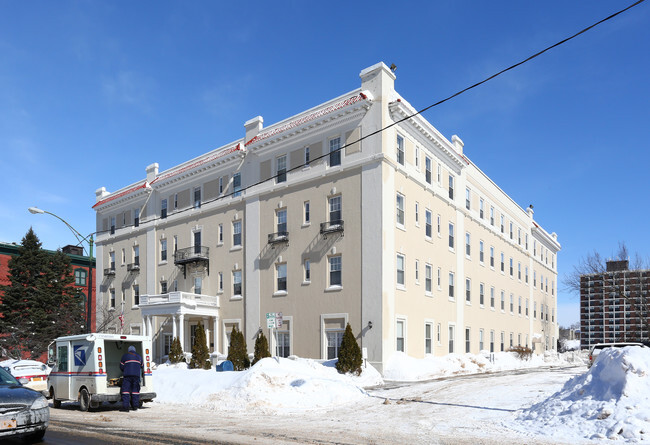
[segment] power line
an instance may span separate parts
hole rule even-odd
[[[612,14],[558,42],[482,80],[453,94],[414,113],[361,137],[355,141],[319,156],[308,162],[305,162],[276,175],[263,179],[240,189],[203,202],[201,204],[208,204],[234,195],[240,193],[269,181],[277,179],[279,176],[304,167],[319,160],[327,157],[334,153],[339,152],[348,146],[362,141],[370,137],[380,133],[400,123],[421,114],[434,107],[442,104],[499,76],[536,58],[550,50],[559,46],[583,34],[601,24],[610,20],[636,6],[644,2],[646,0],[638,0],[632,4]],[[193,206],[173,213],[174,214],[182,213],[193,209]],[[142,223],[149,222],[161,219],[157,216]]]

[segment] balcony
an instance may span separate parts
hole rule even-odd
[[[330,234],[339,233],[337,232],[343,233],[344,229],[344,220],[334,220],[326,222],[320,224],[320,234],[326,236]]]
[[[186,267],[188,264],[192,265],[205,263],[209,276],[209,248],[205,246],[197,246],[199,245],[191,247],[177,250],[174,254],[174,264],[183,267],[183,274],[186,279]]]
[[[168,315],[180,313],[193,313],[211,316],[218,315],[220,306],[219,296],[213,295],[196,294],[187,292],[176,291],[164,294],[141,295],[139,305],[140,309],[145,313],[151,315]]]
[[[136,263],[127,264],[127,271],[132,272],[137,272],[140,270],[140,266],[139,262],[134,262]]]
[[[107,268],[105,269],[104,270],[104,276],[115,276],[115,268]]]
[[[281,243],[287,243],[288,245],[289,239],[289,233],[286,231],[282,231],[274,233],[268,234],[268,244],[273,245]]]

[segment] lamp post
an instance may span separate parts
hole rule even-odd
[[[92,332],[92,279],[93,243],[94,245],[93,236],[94,232],[85,237],[67,222],[62,218],[55,214],[35,207],[29,207],[29,212],[33,214],[48,214],[55,217],[64,223],[68,227],[78,240],[78,244],[82,244],[84,241],[89,243],[88,257],[89,259],[88,264],[89,276],[87,281],[88,285],[87,300],[86,329],[88,333]]]

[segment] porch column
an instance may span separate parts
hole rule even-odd
[[[143,331],[142,335],[147,335],[147,330],[146,332],[147,326],[146,322],[147,318],[146,316],[142,315],[142,321]]]
[[[203,323],[206,339],[206,346],[208,350],[209,353],[210,351],[210,330],[208,320],[209,322],[209,317],[203,317]]]
[[[179,338],[181,346],[183,350],[183,351],[187,351],[187,349],[184,342],[184,333],[185,329],[184,314],[181,314],[178,316],[179,320]]]
[[[214,324],[213,335],[213,339],[214,347],[213,352],[220,352],[219,342],[218,344],[219,338],[218,334],[219,332],[218,324],[219,320],[219,317],[214,317],[214,321],[213,326]]]
[[[177,315],[172,315],[172,331],[173,339],[177,337]]]
[[[145,335],[150,336],[148,337],[153,338],[153,334],[152,321],[153,316],[150,315],[146,317],[146,331]]]

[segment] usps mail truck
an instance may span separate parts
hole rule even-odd
[[[78,401],[82,411],[99,407],[101,402],[116,402],[121,400],[121,390],[122,374],[120,363],[122,355],[127,352],[129,346],[134,346],[138,354],[143,358],[144,366],[141,377],[140,402],[150,402],[157,396],[153,390],[153,380],[151,368],[152,341],[146,336],[94,333],[89,334],[61,337],[52,342],[48,350],[48,364],[53,367],[48,377],[48,391],[54,407],[59,409],[62,401]]]

